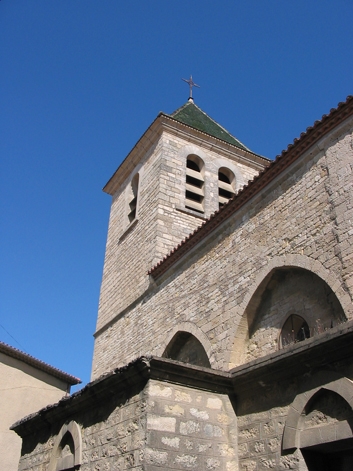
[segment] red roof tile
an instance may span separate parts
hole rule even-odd
[[[80,379],[66,373],[48,364],[39,360],[32,356],[6,344],[0,341],[0,352],[13,358],[20,360],[29,365],[47,373],[61,380],[66,382],[71,385],[74,385],[82,383]]]

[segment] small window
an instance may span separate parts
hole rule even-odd
[[[310,338],[310,331],[309,327],[307,323],[301,316],[295,315],[290,315],[284,324],[281,333],[280,340],[280,344],[281,348],[291,344],[299,342],[304,340]]]
[[[229,169],[225,168],[220,168],[218,174],[218,191],[219,207],[221,207],[225,204],[234,196],[235,192],[235,177],[233,173]]]
[[[136,219],[137,206],[138,192],[139,176],[137,173],[133,178],[131,182],[130,191],[129,190],[128,218],[130,223]]]
[[[197,155],[192,154],[187,157],[186,170],[186,179],[185,202],[185,207],[201,213],[205,212],[204,211],[204,177],[203,179],[204,164],[202,160]]]

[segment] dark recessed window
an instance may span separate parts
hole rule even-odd
[[[130,224],[136,217],[137,206],[138,192],[139,176],[137,173],[132,179],[129,194],[129,198],[128,217]]]
[[[307,323],[301,316],[295,315],[290,315],[284,324],[281,332],[280,341],[280,346],[282,347],[305,340],[305,339],[310,338],[310,331],[309,327]]]

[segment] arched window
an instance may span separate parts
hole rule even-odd
[[[74,451],[75,451],[73,439],[71,434],[68,431],[64,436],[60,444],[58,451],[59,455],[57,459],[57,470],[69,470],[74,469]]]
[[[234,196],[235,192],[235,177],[232,171],[227,168],[223,167],[219,169],[218,176],[218,188],[219,208],[225,204]]]
[[[131,182],[129,194],[128,211],[128,218],[130,223],[135,220],[136,216],[137,209],[138,191],[139,180],[139,176],[137,173],[133,178]]]
[[[280,347],[284,347],[290,344],[296,343],[304,340],[310,337],[310,332],[309,327],[307,323],[301,316],[295,315],[290,315],[284,324],[281,332],[280,339]]]
[[[353,469],[353,437],[351,424],[353,419],[352,381],[344,376],[336,380],[333,371],[322,371],[311,376],[307,383],[309,387],[303,388],[303,392],[299,393],[289,408],[282,440],[282,450],[291,452],[299,447],[302,454],[308,471],[347,471]],[[313,378],[320,382],[313,388]]]
[[[190,154],[187,158],[186,167],[186,180],[185,203],[185,207],[193,210],[199,212],[204,213],[204,207],[203,203],[204,199],[204,179],[203,175],[204,171],[204,164],[201,158],[194,154]]]
[[[176,360],[182,362],[205,367],[210,367],[210,363],[206,352],[203,346],[199,340],[194,336],[188,332],[180,331],[173,337],[162,356],[164,357]]]
[[[68,424],[63,425],[58,435],[57,436],[53,447],[52,454],[47,471],[73,471],[80,468],[82,460],[82,440],[80,428],[75,421],[72,421]]]

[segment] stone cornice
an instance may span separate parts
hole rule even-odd
[[[38,412],[30,415],[15,423],[11,428],[21,436],[28,435],[41,428],[50,426],[71,416],[82,409],[90,409],[96,407],[98,403],[103,403],[119,391],[128,391],[137,387],[143,388],[149,379],[153,379],[185,385],[192,387],[226,394],[231,392],[231,386],[229,373],[191,365],[187,365],[179,362],[163,358],[151,357],[140,357],[124,367],[115,369],[87,385],[81,390],[70,396],[65,397],[55,404],[49,405]]]
[[[97,404],[102,404],[119,391],[127,392],[135,388],[142,390],[147,381],[151,379],[185,386],[221,394],[227,394],[234,397],[255,389],[265,388],[278,381],[309,373],[316,369],[331,367],[336,362],[351,362],[353,353],[352,349],[353,341],[353,320],[337,326],[321,334],[235,368],[228,372],[195,366],[168,359],[155,357],[140,357],[124,367],[115,369],[87,385],[81,390],[68,397],[62,399],[56,404],[47,406],[36,413],[32,414],[17,422],[10,428],[23,437],[39,430],[67,420],[75,414],[97,407]]]
[[[337,362],[351,362],[353,354],[353,321],[348,321],[327,330],[304,341],[293,344],[286,347],[273,353],[234,368],[230,372],[232,379],[235,394],[251,390],[255,388],[264,388],[280,380],[284,380],[303,375],[307,373],[311,373],[317,369],[330,366]]]

